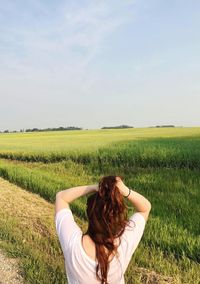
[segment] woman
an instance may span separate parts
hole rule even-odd
[[[101,179],[98,185],[79,186],[71,188],[58,192],[56,196],[55,215],[56,230],[58,235],[65,260],[65,267],[69,284],[100,284],[124,284],[124,274],[133,254],[141,239],[151,208],[150,202],[144,197],[135,191],[128,188],[123,182],[121,177],[117,176],[106,176]],[[87,231],[84,235],[79,226],[74,220],[72,213],[68,204],[81,196],[92,193],[87,199],[87,207],[88,227]],[[128,198],[133,205],[137,212],[127,219],[127,208],[124,202],[124,197]]]

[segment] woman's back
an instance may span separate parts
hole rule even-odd
[[[88,234],[84,234],[83,236],[82,234],[82,246],[85,252],[91,259],[95,260],[96,258],[96,249],[94,241],[92,240]],[[114,258],[115,254],[114,253],[109,256],[109,263]],[[115,243],[118,247],[119,243],[119,238],[117,238],[115,242]],[[106,253],[108,253],[108,251],[106,247],[104,247]]]

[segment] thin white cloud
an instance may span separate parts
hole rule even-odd
[[[100,52],[106,47],[105,41],[109,34],[113,32],[121,25],[127,22],[126,15],[115,14],[116,8],[120,5],[115,2],[114,6],[105,1],[87,1],[81,6],[73,4],[76,2],[64,1],[65,5],[62,5],[62,9],[58,9],[56,16],[52,14],[48,11],[48,7],[45,8],[40,1],[29,1],[29,4],[33,5],[33,13],[29,16],[33,18],[33,23],[27,27],[21,25],[16,27],[14,22],[12,26],[1,28],[1,36],[3,45],[5,48],[1,54],[5,65],[1,68],[8,66],[11,68],[14,61],[19,64],[19,72],[24,67],[25,72],[31,68],[36,72],[38,67],[46,72],[50,66],[59,65],[61,70],[66,70],[66,63],[70,72],[71,68],[76,69],[79,67],[84,68]],[[34,20],[33,14],[37,15],[41,12],[53,18],[53,20],[49,19],[42,22],[41,16],[38,24],[36,15]],[[31,13],[31,5],[26,13]],[[16,71],[17,65],[13,71]],[[112,0],[110,3],[114,4]],[[6,46],[8,47],[6,51]]]
[[[3,49],[0,55],[1,65],[0,74],[5,79],[1,89],[11,88],[10,92],[13,93],[13,89],[8,82],[12,79],[12,82],[19,81],[19,77],[23,84],[44,85],[51,87],[53,83],[59,86],[65,86],[69,91],[69,93],[75,93],[80,95],[88,92],[97,81],[96,74],[88,69],[98,55],[102,53],[107,47],[107,40],[110,34],[114,32],[121,26],[132,20],[132,14],[129,9],[130,1],[125,2],[117,1],[83,1],[81,4],[75,1],[64,1],[54,7],[48,5],[36,0],[29,0],[25,8],[9,3],[6,9],[14,16],[13,24],[6,25],[0,30]],[[21,19],[16,20],[21,14]],[[20,87],[16,88],[19,92]]]

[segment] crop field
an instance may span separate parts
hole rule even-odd
[[[104,175],[122,175],[126,185],[142,194],[149,199],[152,205],[151,213],[140,244],[133,256],[125,275],[126,283],[143,283],[136,273],[134,267],[141,267],[172,278],[172,283],[198,284],[200,277],[200,145],[200,128],[134,128],[136,129],[104,130],[90,130],[51,132],[23,133],[0,133],[0,176],[32,193],[36,193],[50,203],[54,203],[56,191],[75,186],[97,183],[100,177]],[[27,255],[28,262],[23,262],[24,275],[27,283],[53,283],[65,284],[64,259],[61,265],[62,255],[56,237],[47,233],[46,240],[42,239],[43,244],[48,244],[49,250],[38,250],[38,253],[32,253],[32,245],[39,246],[40,239],[33,234],[31,244],[23,243],[23,237],[17,232],[18,237],[16,241],[12,221],[5,226],[5,221],[0,217],[0,240],[9,244],[5,247],[17,256]],[[85,210],[86,195],[70,204],[73,213],[82,228],[86,228],[87,220]],[[134,210],[130,203],[126,200],[129,217]],[[54,264],[59,254],[59,266]]]

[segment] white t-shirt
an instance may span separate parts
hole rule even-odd
[[[97,262],[87,255],[82,245],[82,236],[83,232],[75,221],[72,212],[69,208],[64,208],[57,212],[55,219],[56,229],[61,246],[64,255],[65,263],[65,268],[68,280],[68,284],[99,284],[100,282],[96,277],[96,268]],[[124,274],[127,268],[132,256],[140,241],[144,231],[145,225],[145,220],[143,216],[139,212],[135,212],[129,219],[135,222],[129,222],[131,227],[127,226],[121,237],[121,243],[118,247],[119,257],[115,256],[110,263],[110,266],[107,279],[109,284],[124,284]],[[98,273],[100,276],[100,269]]]

